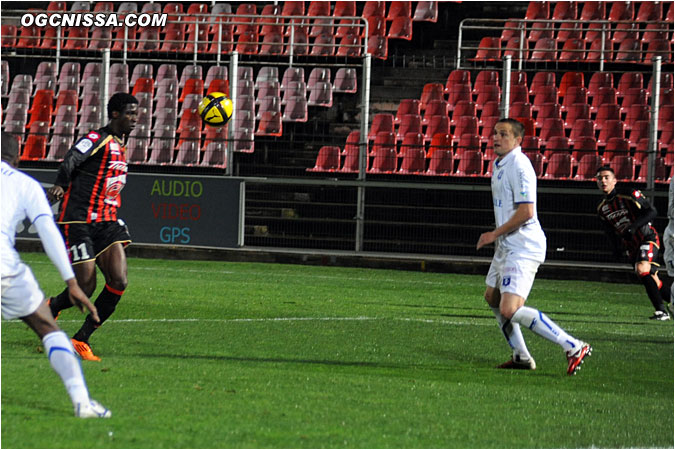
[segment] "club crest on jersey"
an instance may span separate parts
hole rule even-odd
[[[91,132],[86,136],[90,139],[94,141],[98,140],[100,137],[101,136],[97,133],[95,132]]]

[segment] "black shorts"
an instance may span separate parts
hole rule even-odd
[[[659,247],[656,243],[649,241],[650,242],[642,242],[638,248],[631,251],[630,256],[631,260],[637,263],[642,262],[648,262],[652,264],[659,265],[656,262],[658,258],[659,252]]]
[[[114,222],[105,222],[83,223],[60,224],[60,228],[64,238],[72,265],[94,260],[108,248],[114,244],[119,243],[125,246],[131,242],[131,238],[127,227],[123,220],[120,219]]]

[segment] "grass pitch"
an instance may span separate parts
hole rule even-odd
[[[91,344],[103,362],[82,362],[91,394],[114,412],[110,420],[82,420],[74,418],[66,392],[41,351],[41,343],[21,321],[2,323],[2,448],[365,448],[580,448],[673,447],[673,322],[653,322],[646,319],[652,312],[642,286],[537,280],[528,304],[544,311],[572,334],[591,343],[595,350],[575,377],[566,376],[566,358],[559,347],[523,330],[538,367],[534,372],[494,370],[511,355],[492,314],[483,299],[484,277],[398,271],[261,264],[133,259],[129,260],[129,286],[113,317],[91,337]],[[63,285],[47,258],[40,254],[24,254],[48,296],[59,292]],[[84,320],[74,308],[62,313],[59,323],[71,336]]]

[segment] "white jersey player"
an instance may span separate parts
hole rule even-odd
[[[668,211],[667,215],[669,220],[668,224],[664,232],[664,246],[665,250],[663,255],[665,262],[668,274],[672,278],[674,275],[674,247],[673,243],[674,237],[674,221],[673,217],[674,213],[674,194],[673,179],[671,176],[671,181],[669,187],[669,192]],[[670,304],[673,305],[673,285],[671,285],[671,295]]]
[[[524,133],[524,126],[515,119],[501,119],[496,124],[493,133],[493,147],[497,158],[494,163],[491,184],[496,226],[494,230],[481,234],[477,244],[478,249],[495,242],[495,253],[487,275],[485,298],[495,315],[507,341],[513,350],[512,359],[497,367],[505,369],[521,369],[534,370],[536,365],[526,346],[519,325],[523,325],[542,337],[560,345],[566,352],[568,363],[568,375],[574,375],[585,358],[592,350],[589,345],[569,335],[541,311],[524,305],[531,290],[539,265],[544,262],[546,251],[546,238],[538,220],[536,206],[536,175],[530,161],[522,152],[520,146]]]
[[[90,398],[79,361],[67,336],[56,324],[44,300],[44,296],[30,268],[22,262],[14,246],[17,226],[27,218],[36,229],[47,254],[57,268],[68,287],[72,302],[82,310],[88,309],[94,316],[98,316],[96,309],[78,285],[69,262],[63,239],[55,223],[44,191],[37,181],[16,169],[18,162],[18,142],[12,135],[2,132],[2,152],[0,193],[2,206],[1,219],[2,235],[0,239],[1,269],[2,314],[5,319],[20,319],[30,326],[42,340],[47,355],[53,368],[60,376],[71,398],[77,417],[86,418],[95,417],[110,418],[110,411]]]

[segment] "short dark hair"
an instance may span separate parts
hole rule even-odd
[[[609,166],[608,165],[604,165],[599,167],[598,168],[596,171],[596,176],[601,172],[606,171],[611,172],[614,176],[615,174],[615,173],[613,169]]]
[[[513,133],[515,137],[523,137],[525,130],[524,125],[519,121],[515,119],[511,118],[504,118],[497,121],[497,123],[506,123],[510,124]]]
[[[112,111],[123,112],[126,105],[131,104],[138,104],[138,100],[132,95],[127,93],[122,92],[118,92],[113,95],[110,99],[107,106],[108,117],[112,118]]]
[[[9,133],[8,133],[3,130],[1,134],[1,154],[2,160],[7,161],[11,161],[18,155],[19,151],[19,147],[17,137]]]

